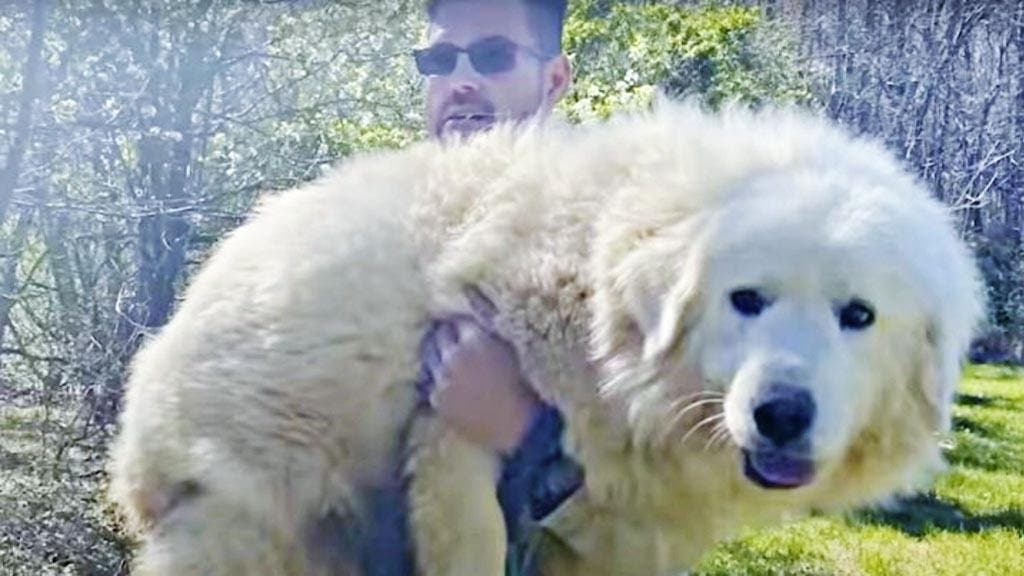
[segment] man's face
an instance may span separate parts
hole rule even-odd
[[[565,90],[568,79],[568,67],[564,57],[560,56],[546,60],[540,58],[536,37],[529,28],[526,10],[519,2],[475,1],[468,0],[442,3],[430,25],[428,37],[430,47],[447,43],[463,49],[471,47],[480,40],[504,38],[521,47],[515,50],[514,65],[506,71],[486,74],[476,70],[465,52],[459,53],[452,73],[427,76],[427,128],[432,137],[443,139],[456,135],[467,135],[487,128],[499,121],[519,121],[539,113],[546,114]]]

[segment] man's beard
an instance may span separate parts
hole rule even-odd
[[[444,141],[466,138],[489,129],[499,122],[505,122],[509,121],[517,123],[529,120],[540,114],[545,114],[543,90],[538,90],[535,104],[531,107],[531,111],[517,114],[506,112],[498,113],[493,103],[488,100],[477,98],[461,103],[447,103],[443,109],[443,115],[437,127],[435,136]]]
[[[490,101],[475,98],[460,102],[450,102],[445,104],[440,122],[437,127],[437,132],[436,136],[442,139],[463,138],[475,133],[487,130],[497,122],[498,118],[495,107]]]

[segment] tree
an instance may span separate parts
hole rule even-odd
[[[1024,363],[1024,316],[1013,312],[1018,274],[1024,254],[1022,215],[1024,208],[1024,131],[1021,127],[1022,93],[1024,4],[996,1],[936,0],[914,3],[888,3],[875,0],[764,0],[752,3],[798,36],[803,67],[814,72],[813,99],[826,104],[828,114],[856,131],[882,139],[930,188],[934,194],[952,207],[964,236],[977,247],[990,293],[991,339],[1005,342],[998,347],[1017,352],[1002,355]]]
[[[793,52],[781,41],[782,35],[766,26],[757,9],[714,5],[689,7],[666,3],[604,3],[593,0],[584,0],[570,5],[565,35],[566,49],[574,61],[574,89],[562,105],[571,118],[578,120],[603,118],[617,110],[642,108],[650,104],[654,94],[660,90],[677,97],[696,97],[713,106],[729,101],[742,101],[755,104],[771,101],[806,102],[811,94],[797,71]],[[770,51],[765,44],[770,37],[774,43]]]
[[[28,47],[21,75],[22,80],[16,121],[13,129],[14,137],[6,154],[6,161],[0,176],[0,223],[4,220],[21,175],[21,165],[31,139],[33,110],[40,94],[41,60],[43,37],[46,31],[50,6],[48,1],[38,1],[32,11]],[[30,221],[29,216],[21,215],[4,248],[7,260],[0,274],[0,347],[4,341],[17,288],[18,259],[16,255],[25,241]]]
[[[34,4],[32,12],[30,38],[24,65],[21,76],[22,84],[16,123],[13,130],[14,140],[7,152],[6,163],[0,177],[0,222],[4,219],[20,175],[22,161],[31,138],[33,110],[40,91],[41,61],[43,38],[46,31],[50,3],[46,0],[40,0]]]

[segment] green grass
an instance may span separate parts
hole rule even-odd
[[[814,518],[784,527],[749,534],[714,549],[694,572],[699,575],[774,574],[871,575],[1024,575],[1024,370],[990,366],[969,367],[958,391],[951,446],[946,453],[952,469],[940,478],[930,492],[902,502],[895,511],[862,512],[842,518]]]
[[[1024,370],[985,366],[969,367],[958,393],[951,446],[946,452],[952,469],[938,480],[931,492],[906,501],[897,511],[856,513],[843,518],[817,517],[781,528],[748,534],[714,549],[694,572],[700,576],[800,574],[809,575],[963,575],[1024,576]],[[74,444],[66,450],[58,450],[68,433],[75,434],[68,414],[0,401],[0,576],[67,574],[113,575],[126,573],[127,542],[123,540],[101,499],[104,450],[92,441]]]

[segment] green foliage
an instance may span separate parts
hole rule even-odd
[[[394,149],[407,145],[422,135],[421,131],[410,127],[382,124],[367,124],[345,119],[339,119],[328,124],[326,131],[326,141],[333,156],[342,157],[357,152],[379,149]]]
[[[1018,245],[1013,236],[1015,231],[996,229],[989,230],[987,235],[975,238],[975,255],[986,284],[989,308],[989,329],[982,339],[976,343],[973,354],[986,361],[1024,361],[1024,247]]]
[[[571,4],[565,30],[565,47],[573,62],[575,87],[562,105],[570,117],[577,120],[606,117],[616,110],[642,108],[649,105],[659,88],[674,96],[696,96],[712,106],[735,100],[756,104],[766,101],[808,101],[811,92],[797,72],[792,50],[788,49],[779,31],[771,29],[755,8],[721,5],[683,6],[669,3],[613,4],[608,8],[595,0],[581,0]],[[776,35],[770,50],[764,43],[770,35]]]

